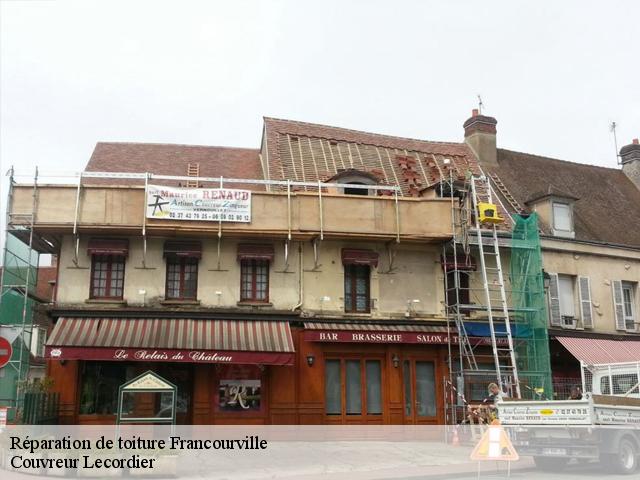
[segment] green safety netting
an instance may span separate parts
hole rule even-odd
[[[548,336],[548,323],[541,251],[537,214],[533,213],[527,216],[514,215],[515,224],[512,233],[510,276],[512,291],[512,300],[515,350],[522,397],[536,399],[553,397]]]
[[[0,290],[0,327],[17,327],[23,333],[16,337],[12,343],[13,351],[10,364],[4,367],[4,376],[0,383],[0,406],[16,407],[17,401],[17,383],[26,380],[30,364],[30,348],[34,308],[36,301],[30,296],[26,296],[27,291],[31,294],[35,293],[39,257],[38,253],[12,234],[6,234],[5,241],[2,283]],[[10,418],[15,411],[10,409]]]

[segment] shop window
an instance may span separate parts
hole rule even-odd
[[[341,415],[342,411],[341,392],[341,371],[340,360],[326,360],[325,365],[325,403],[326,413],[329,415]]]
[[[262,372],[257,366],[247,365],[231,365],[218,367],[218,392],[216,402],[216,411],[224,413],[259,413],[264,411]]]
[[[269,261],[264,259],[241,259],[241,301],[256,302],[268,302],[269,298]]]
[[[358,359],[326,359],[325,364],[325,410],[327,415],[382,415],[382,369],[380,360],[368,359],[364,360]]]
[[[125,257],[118,255],[92,255],[90,294],[90,299],[123,299],[123,290],[125,270]]]
[[[356,313],[370,313],[370,265],[347,264],[343,266],[345,270],[344,279],[344,285],[345,293],[344,297],[345,305],[345,312]]]
[[[196,300],[197,294],[198,259],[193,257],[168,256],[166,260],[167,261],[166,274],[166,298],[170,300]]]
[[[112,362],[87,362],[83,364],[83,371],[81,377],[80,397],[79,414],[116,415],[118,404],[118,387],[128,380],[134,378],[135,374],[133,367]]]

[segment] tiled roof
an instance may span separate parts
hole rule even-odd
[[[148,172],[156,174],[178,176],[186,176],[190,164],[198,164],[200,177],[220,177],[246,179],[262,179],[263,175],[259,157],[259,149],[165,144],[141,143],[107,143],[99,142],[96,146],[85,170],[97,172],[117,172],[140,173]],[[234,184],[236,188],[251,188],[251,186]],[[96,183],[96,179],[88,179],[85,183]],[[264,188],[253,185],[253,188],[262,190]],[[163,185],[173,183],[162,181]],[[107,183],[116,183],[113,179]]]
[[[576,199],[574,205],[574,223],[576,239],[640,247],[640,191],[620,169],[607,168],[565,161],[502,149],[498,149],[498,168],[484,167],[485,171],[497,174],[513,196],[521,205],[545,192],[555,195]],[[550,227],[543,225],[543,232],[550,233]]]
[[[448,166],[454,167],[457,176],[463,176],[470,169],[477,174],[477,160],[465,143],[433,142],[371,133],[309,123],[265,117],[266,161],[269,179],[315,182],[328,180],[343,170],[354,169],[367,172],[379,178],[381,184],[398,185],[402,188],[403,195],[416,195],[421,190],[435,183],[442,175],[446,175]]]

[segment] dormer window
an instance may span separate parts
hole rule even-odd
[[[354,169],[341,170],[340,172],[327,180],[327,183],[336,183],[344,185],[344,187],[339,189],[339,192],[347,195],[360,195],[364,196],[377,194],[376,190],[361,187],[359,186],[378,185],[379,181],[377,177],[371,173]],[[354,185],[354,187],[350,187],[345,185]]]
[[[364,196],[368,195],[369,191],[368,189],[360,188],[356,188],[344,187],[344,194],[353,195],[364,195]],[[367,185],[361,182],[350,182],[347,184],[352,185]]]
[[[525,203],[530,210],[537,212],[543,222],[551,231],[554,236],[575,239],[574,205],[579,199],[568,192],[562,191],[554,187],[549,186],[546,191],[535,194],[528,200]]]
[[[553,227],[554,235],[560,236],[573,237],[574,235],[572,205],[558,201],[553,201]]]

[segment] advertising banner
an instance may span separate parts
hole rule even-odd
[[[146,214],[147,218],[156,219],[194,221],[214,221],[251,223],[251,192],[247,190],[241,190],[225,188],[184,188],[148,185],[147,190],[147,201]]]

